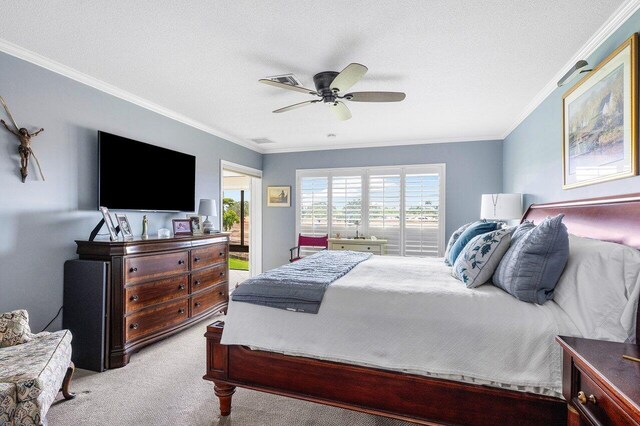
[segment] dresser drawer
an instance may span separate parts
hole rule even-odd
[[[191,297],[191,316],[194,317],[215,306],[228,302],[228,287],[227,282],[216,286],[206,291],[196,294]]]
[[[193,270],[199,269],[216,264],[226,262],[227,258],[227,244],[217,244],[206,248],[195,249],[191,251],[192,267]]]
[[[572,399],[574,404],[582,414],[590,420],[594,425],[635,425],[637,424],[629,417],[622,410],[593,379],[578,366],[574,365],[576,369],[577,381],[578,386],[573,391]],[[584,392],[584,397],[578,394]]]
[[[188,279],[188,274],[176,277],[168,278],[127,287],[125,289],[125,313],[130,313],[155,304],[171,300],[189,294]]]
[[[129,257],[125,258],[125,284],[133,283],[188,271],[188,251],[179,252],[157,255],[147,256]]]
[[[144,310],[126,317],[125,324],[126,340],[128,341],[148,335],[154,332],[180,323],[188,318],[188,303],[189,299],[185,299],[179,301],[163,304],[159,306],[148,308]]]
[[[191,284],[192,282],[191,292],[197,292],[227,280],[227,263],[217,266],[195,272],[192,273],[192,277]]]
[[[347,250],[361,252],[370,252],[376,254],[381,254],[381,249],[379,245],[349,244],[335,244],[331,247],[336,250]]]

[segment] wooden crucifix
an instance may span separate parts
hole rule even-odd
[[[36,136],[45,130],[42,128],[32,133],[31,133],[25,128],[19,126],[12,115],[4,99],[0,95],[0,101],[11,121],[15,127],[15,130],[10,127],[4,120],[0,120],[0,122],[5,128],[19,139],[20,144],[18,147],[18,151],[21,161],[21,166],[20,170],[22,177],[22,182],[24,183],[28,174],[29,157],[32,156],[36,162],[38,169],[43,181],[46,179],[43,173],[39,162],[31,146],[31,138]]]

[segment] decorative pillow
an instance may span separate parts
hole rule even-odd
[[[457,241],[460,236],[469,226],[473,224],[473,222],[472,222],[464,225],[463,225],[455,231],[454,232],[451,236],[448,242],[445,252],[444,257],[444,261],[446,265],[452,266],[448,259],[449,254],[452,246]]]
[[[509,248],[512,234],[516,228],[512,227],[510,228],[497,230],[476,236],[467,244],[457,259],[453,267],[453,272],[454,276],[462,281],[469,288],[475,288],[489,281],[503,256]]]
[[[569,235],[570,254],[566,267],[554,291],[554,300],[571,319],[583,337],[592,339],[634,342],[636,331],[636,309],[640,293],[640,251],[631,247],[619,244]]]
[[[535,228],[535,224],[532,222],[527,220],[518,225],[515,230],[511,236],[511,245],[515,245],[520,238],[525,235],[531,230]]]
[[[553,297],[554,289],[561,275],[569,257],[569,245],[567,228],[561,221],[565,215],[561,214],[555,217],[546,219],[536,226],[517,238],[516,243],[511,245],[499,264],[493,276],[493,284],[504,290],[520,300],[533,303],[542,304]]]
[[[487,222],[486,220],[482,220],[473,223],[463,231],[459,238],[455,241],[450,250],[449,255],[447,258],[450,265],[454,265],[457,258],[469,241],[478,235],[493,231],[495,231],[498,227],[498,223],[494,222]]]
[[[0,314],[0,348],[12,346],[30,341],[32,336],[29,325],[28,314],[26,310],[17,310],[11,312]]]

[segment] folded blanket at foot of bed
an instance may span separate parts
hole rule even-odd
[[[348,251],[330,251],[324,250],[293,263],[265,272],[242,283],[232,294],[232,300],[299,312],[312,313],[316,314],[320,307],[326,288],[333,282],[346,274],[361,262],[370,258],[373,254]]]

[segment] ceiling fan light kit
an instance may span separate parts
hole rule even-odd
[[[398,102],[405,99],[405,93],[399,92],[357,92],[341,94],[349,89],[363,77],[368,70],[366,66],[356,63],[351,63],[340,72],[328,71],[317,73],[313,78],[315,90],[270,79],[259,79],[260,82],[272,86],[316,96],[322,98],[298,103],[274,110],[273,113],[280,113],[321,102],[327,104],[336,117],[342,121],[350,119],[352,115],[348,107],[342,100],[357,102]]]

